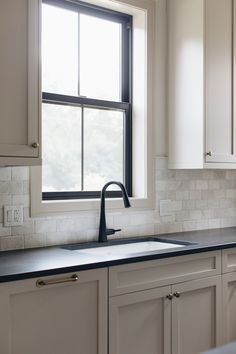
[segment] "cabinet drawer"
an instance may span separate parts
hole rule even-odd
[[[229,248],[231,249],[226,249],[222,251],[222,273],[226,273],[234,271],[236,271],[236,248]]]
[[[176,283],[209,276],[217,275],[221,273],[221,251],[216,251],[176,257],[158,260],[149,261],[132,264],[116,266],[109,268],[109,295],[111,296],[138,291]]]

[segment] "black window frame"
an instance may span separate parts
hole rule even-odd
[[[130,197],[132,196],[132,16],[112,10],[91,4],[79,1],[57,0],[43,0],[43,3],[71,10],[120,23],[122,26],[122,54],[121,77],[121,101],[110,101],[97,99],[81,96],[71,96],[48,92],[42,92],[42,103],[62,105],[79,106],[83,111],[83,107],[119,110],[124,111],[124,144],[123,148],[124,154],[124,184]],[[100,191],[62,191],[58,192],[42,192],[42,200],[58,200],[81,199],[96,199],[100,197]],[[121,197],[121,191],[107,191],[107,197],[114,198]],[[82,157],[82,175],[83,173],[83,155]],[[82,114],[82,128],[83,126],[83,113]],[[82,139],[83,141],[83,132]]]

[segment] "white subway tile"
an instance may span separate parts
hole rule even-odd
[[[5,181],[10,181],[11,179],[11,168],[9,167],[0,167],[0,182]]]
[[[30,200],[29,195],[13,195],[12,198],[12,204],[15,205],[23,205],[25,207],[29,207],[30,203]]]
[[[208,220],[209,226],[210,229],[220,228],[221,226],[221,220],[219,219],[210,219]]]
[[[4,237],[0,238],[0,249],[3,251],[18,249],[23,249],[24,247],[24,237],[22,236],[11,236],[7,237]]]
[[[29,179],[29,167],[13,167],[12,170],[12,180],[15,181],[19,180],[22,181],[28,181]]]
[[[177,232],[181,232],[183,231],[183,227],[182,223],[178,222],[176,223],[159,224],[155,225],[155,233],[160,234],[173,233]]]
[[[236,219],[235,217],[231,218],[233,217],[229,218],[224,218],[220,220],[220,224],[222,228],[227,227],[232,227],[236,226]]]
[[[189,215],[189,219],[192,220],[200,220],[202,217],[202,211],[200,210],[190,210]]]
[[[10,181],[2,181],[4,182],[0,182],[0,195],[3,194],[3,195],[18,194],[23,194],[23,184],[22,182]]]
[[[32,234],[30,235],[26,235],[24,236],[24,240],[25,248],[46,247],[46,235],[42,234]]]
[[[207,190],[208,188],[208,182],[203,180],[196,180],[195,183],[195,189],[198,190]]]
[[[186,200],[190,199],[190,192],[188,191],[176,191],[176,200]]]
[[[4,227],[2,223],[0,223],[0,237],[9,236],[11,235],[11,227]]]
[[[182,203],[182,209],[185,210],[192,210],[196,208],[196,201],[194,200],[183,200]]]
[[[190,191],[189,194],[189,199],[192,200],[197,200],[201,199],[201,191],[192,190],[194,191]]]
[[[50,219],[52,220],[36,220],[35,223],[35,233],[43,233],[56,232],[56,220],[54,219]]]
[[[176,221],[182,221],[189,220],[190,218],[190,211],[188,210],[182,210],[184,211],[179,211],[175,213],[175,217]]]
[[[26,220],[22,226],[12,226],[12,234],[13,236],[20,235],[26,235],[33,234],[35,232],[35,228],[34,221],[32,220],[28,220],[27,222]]]

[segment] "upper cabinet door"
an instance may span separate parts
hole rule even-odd
[[[234,0],[206,0],[205,7],[205,81],[206,131],[206,162],[223,162],[229,163],[236,162],[235,135],[234,72],[234,62],[235,52],[234,48],[235,30],[234,20],[235,22],[234,9],[235,5]]]
[[[0,133],[0,163],[13,164],[31,164],[38,164],[40,155],[39,141],[39,104],[40,100],[39,79],[39,53],[40,49],[39,12],[39,0],[1,0],[0,5],[0,108],[0,122],[1,126]]]

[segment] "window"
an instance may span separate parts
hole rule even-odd
[[[124,183],[130,196],[132,192],[132,159],[131,84],[132,80],[131,73],[132,16],[86,3],[61,0],[44,0],[42,8],[42,118],[42,155],[43,159],[42,174],[42,188],[44,200],[91,198],[99,197],[103,184],[110,180],[118,180]],[[110,197],[120,196],[120,191],[108,191]]]

